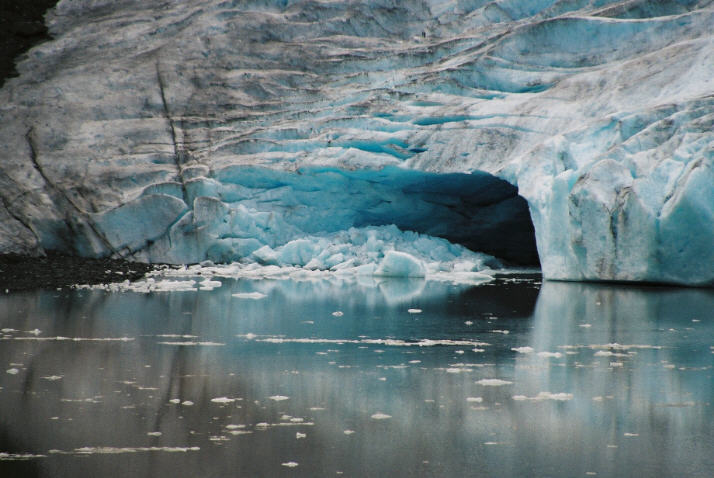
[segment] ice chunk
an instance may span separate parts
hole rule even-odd
[[[567,393],[559,393],[543,392],[539,392],[536,396],[530,397],[523,395],[515,395],[511,398],[516,401],[542,401],[546,400],[561,401],[567,401],[573,399],[573,394]]]
[[[289,242],[280,248],[280,251],[277,257],[278,263],[285,265],[292,265],[303,266],[309,263],[312,259],[316,252],[315,244],[313,242],[306,239],[297,239]]]
[[[396,277],[426,277],[426,268],[423,263],[411,255],[403,252],[393,251],[388,251],[374,273],[375,276]]]
[[[232,398],[229,398],[224,396],[222,397],[218,397],[211,399],[211,402],[221,404],[226,404],[235,402],[236,400]]]
[[[288,400],[289,398],[288,396],[276,395],[268,397],[269,399],[278,402],[276,401],[281,401]]]
[[[258,300],[267,297],[267,295],[263,293],[259,292],[255,292],[235,293],[231,296],[241,299],[249,299]]]
[[[371,414],[371,418],[377,420],[383,420],[391,418],[391,415],[379,412],[372,415]]]
[[[476,384],[484,386],[500,386],[511,385],[513,382],[501,379],[482,379],[480,380],[475,382]]]

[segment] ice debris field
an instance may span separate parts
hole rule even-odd
[[[0,252],[40,254],[51,249],[80,255],[180,264],[206,261],[325,270],[356,269],[389,275],[422,275],[430,271],[475,271],[495,265],[492,255],[509,264],[540,266],[546,279],[639,281],[712,286],[714,277],[714,8],[710,0],[612,1],[409,0],[341,1],[204,0],[195,2],[61,0],[45,17],[52,39],[33,48],[18,61],[19,77],[8,80],[0,91]]]

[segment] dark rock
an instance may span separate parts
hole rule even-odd
[[[39,289],[53,289],[67,287],[78,284],[96,284],[118,282],[126,280],[137,280],[155,267],[148,264],[112,259],[94,259],[78,257],[55,253],[50,253],[44,257],[35,257],[13,254],[6,254],[0,255],[0,293],[7,291],[17,291]]]

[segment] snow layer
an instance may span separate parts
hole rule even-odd
[[[403,239],[436,236],[518,263],[535,263],[535,241],[545,277],[554,279],[652,281],[697,285],[714,285],[714,8],[709,0],[612,1],[604,0],[475,1],[453,0],[256,1],[62,0],[46,19],[54,40],[34,47],[18,64],[19,77],[7,81],[0,93],[0,252],[38,253],[52,249],[92,256],[113,255],[156,262],[245,261],[331,268],[362,252],[323,254],[332,238],[355,229],[396,225]],[[419,274],[427,256],[414,256],[416,263],[390,252],[403,273]]]

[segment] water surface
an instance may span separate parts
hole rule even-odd
[[[222,286],[210,291],[143,293],[76,290],[8,294],[0,297],[0,476],[488,476],[648,476],[709,477],[714,469],[714,419],[712,413],[714,346],[714,293],[710,290],[631,287],[548,282],[522,277],[476,286],[417,281],[261,280],[222,280]],[[256,292],[266,295],[258,299],[232,295]]]

